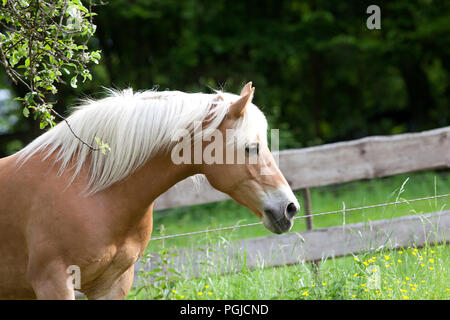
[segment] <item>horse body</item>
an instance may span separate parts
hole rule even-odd
[[[263,219],[266,227],[277,233],[286,232],[292,225],[292,217],[298,209],[298,204],[290,189],[286,191],[287,183],[277,168],[272,176],[262,177],[256,172],[260,165],[232,165],[174,164],[169,151],[162,149],[155,152],[124,178],[92,193],[86,193],[86,187],[92,183],[92,169],[88,158],[81,167],[75,154],[65,164],[65,170],[60,170],[61,154],[57,152],[66,146],[45,145],[39,152],[30,152],[25,160],[22,152],[0,160],[0,299],[21,298],[56,299],[74,299],[74,286],[68,270],[71,266],[79,267],[81,290],[88,298],[124,299],[130,290],[134,274],[133,266],[144,250],[151,236],[153,202],[157,197],[179,181],[196,174],[204,174],[212,185],[246,206]],[[249,99],[248,94],[229,107],[227,115],[221,118],[219,129],[223,131],[234,126],[237,118],[241,117]],[[261,155],[270,160],[268,165],[275,166],[267,147]],[[237,108],[239,115],[231,118],[232,108]]]
[[[189,171],[179,166],[171,170],[167,167],[168,159],[161,157],[154,158],[128,178],[103,191],[87,197],[82,192],[88,178],[84,172],[67,188],[67,181],[71,178],[70,171],[61,176],[57,176],[57,168],[49,161],[42,162],[40,157],[35,156],[17,170],[16,155],[0,160],[0,199],[8,199],[0,203],[0,254],[3,258],[0,267],[0,297],[34,298],[37,292],[42,294],[38,298],[50,298],[58,295],[68,298],[73,294],[66,285],[68,275],[66,271],[70,265],[80,266],[82,291],[90,298],[99,298],[114,294],[111,298],[124,298],[130,287],[133,279],[133,265],[142,254],[150,238],[152,227],[152,204],[155,198],[176,182],[188,177]],[[42,284],[59,283],[61,288],[42,288]],[[120,290],[116,294],[114,288],[128,286],[128,290]],[[51,281],[54,276],[61,277],[64,281]],[[166,186],[155,182],[166,181]],[[126,280],[122,275],[126,273]]]

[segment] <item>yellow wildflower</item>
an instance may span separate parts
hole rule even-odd
[[[303,292],[302,295],[303,296],[308,296],[309,295],[308,290],[307,290]]]

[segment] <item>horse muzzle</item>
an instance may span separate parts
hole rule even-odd
[[[285,201],[282,205],[278,204],[266,204],[264,209],[263,222],[264,226],[270,231],[277,234],[285,233],[291,229],[293,225],[293,221],[295,214],[299,211],[300,207],[296,199],[293,201]]]

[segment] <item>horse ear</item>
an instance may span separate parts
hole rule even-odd
[[[245,96],[250,93],[250,92],[252,88],[252,82],[248,82],[242,89],[240,95],[241,97]]]
[[[246,107],[252,100],[255,88],[251,88],[249,93],[248,93],[235,102],[229,107],[228,114],[230,117],[237,118],[241,117],[244,113]]]

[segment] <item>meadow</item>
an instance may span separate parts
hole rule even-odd
[[[131,291],[128,299],[450,299],[450,247],[444,245],[417,247],[413,246],[399,250],[388,250],[384,248],[350,257],[325,259],[318,264],[306,263],[274,268],[259,267],[252,270],[243,269],[231,274],[222,275],[217,272],[201,273],[199,278],[192,279],[167,266],[173,251],[185,247],[197,247],[227,242],[237,239],[249,238],[272,235],[261,225],[164,240],[150,241],[146,255],[159,255],[167,263],[152,273],[141,274],[140,279],[144,280]],[[450,192],[450,174],[446,171],[415,173],[311,189],[312,212],[315,213],[415,198]],[[167,235],[256,222],[256,218],[246,209],[229,200],[221,202],[166,210],[155,213],[154,236]],[[314,228],[320,228],[429,212],[437,212],[448,209],[448,197],[357,211],[314,217]],[[304,219],[296,219],[292,232],[306,230]],[[302,196],[297,192],[300,201]]]
[[[367,252],[358,256],[323,260],[317,270],[314,264],[307,263],[275,268],[259,268],[251,271],[245,270],[230,275],[211,274],[201,276],[195,279],[185,279],[170,281],[157,285],[149,284],[131,292],[128,299],[185,299],[194,300],[215,299],[250,300],[287,299],[331,299],[335,300],[350,299],[392,299],[399,300],[450,299],[450,247],[443,245],[418,248],[412,247],[394,251],[387,251]]]

